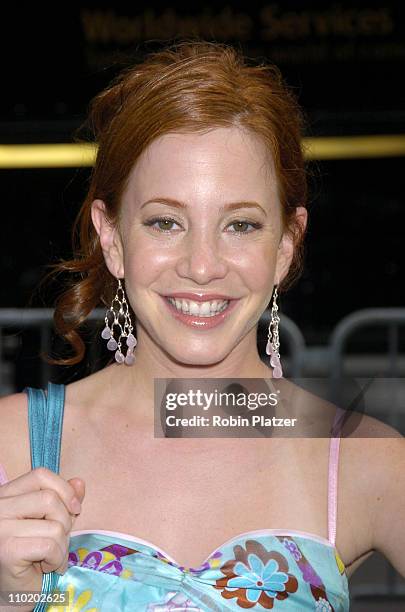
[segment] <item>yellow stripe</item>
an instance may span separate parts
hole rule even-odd
[[[310,160],[337,159],[362,158],[374,158],[400,156],[405,155],[405,135],[371,135],[369,136],[324,137],[308,138],[303,140],[303,146],[305,157]]]
[[[405,155],[405,135],[373,135],[366,136],[320,137],[303,139],[303,149],[306,160],[312,160],[392,157]],[[97,144],[87,144],[71,143],[69,144],[1,145],[0,146],[0,168],[31,168],[78,167],[93,166],[97,150]]]
[[[70,144],[45,144],[23,145],[0,145],[0,168],[39,168],[72,167],[93,166],[96,153],[96,146],[92,144],[84,144],[72,143]]]

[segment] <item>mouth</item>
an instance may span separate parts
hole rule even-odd
[[[191,300],[176,299],[166,296],[161,296],[168,310],[176,320],[184,324],[195,328],[206,329],[210,329],[219,325],[225,321],[241,299],[217,300],[213,300],[209,302],[199,302]]]

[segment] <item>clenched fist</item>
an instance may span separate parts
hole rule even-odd
[[[63,573],[67,570],[69,539],[76,515],[80,513],[85,491],[84,481],[79,478],[72,478],[67,481],[47,468],[40,467],[24,474],[0,487],[0,591],[41,591],[43,573],[53,572]],[[24,610],[32,610],[34,606]]]

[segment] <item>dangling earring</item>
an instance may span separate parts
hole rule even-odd
[[[278,315],[277,295],[277,284],[275,287],[271,312],[271,318],[268,333],[268,340],[266,348],[266,352],[270,357],[270,364],[273,368],[273,378],[283,378],[283,373],[280,360],[279,345],[280,347],[278,326],[280,319]],[[274,329],[271,329],[272,325]]]
[[[137,343],[136,339],[132,333],[133,328],[127,303],[120,279],[118,279],[118,287],[110,308],[107,311],[105,317],[105,327],[100,335],[104,339],[108,339],[107,348],[112,351],[115,351],[115,361],[120,364],[124,362],[128,365],[132,365],[135,360],[133,350]],[[114,326],[118,326],[121,331],[117,342],[114,338],[113,331]],[[127,350],[125,357],[122,352],[121,347],[121,338],[125,338]],[[119,317],[124,317],[124,327],[120,324]],[[109,313],[113,318],[110,328],[108,317]],[[117,312],[114,308],[114,302],[118,303],[119,309]],[[122,299],[119,298],[119,291],[122,295]]]

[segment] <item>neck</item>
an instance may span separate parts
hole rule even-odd
[[[273,370],[261,360],[257,350],[256,329],[254,329],[221,359],[214,362],[202,354],[201,360],[206,359],[207,364],[195,363],[185,363],[176,359],[151,339],[149,335],[142,333],[137,334],[138,342],[134,352],[136,360],[132,366],[114,363],[107,367],[111,376],[111,387],[114,391],[115,399],[120,401],[120,406],[126,406],[128,415],[135,418],[138,423],[151,426],[154,418],[154,391],[155,379],[200,378],[228,378],[232,379],[249,378],[258,378],[271,379]],[[188,355],[190,361],[193,359]]]

